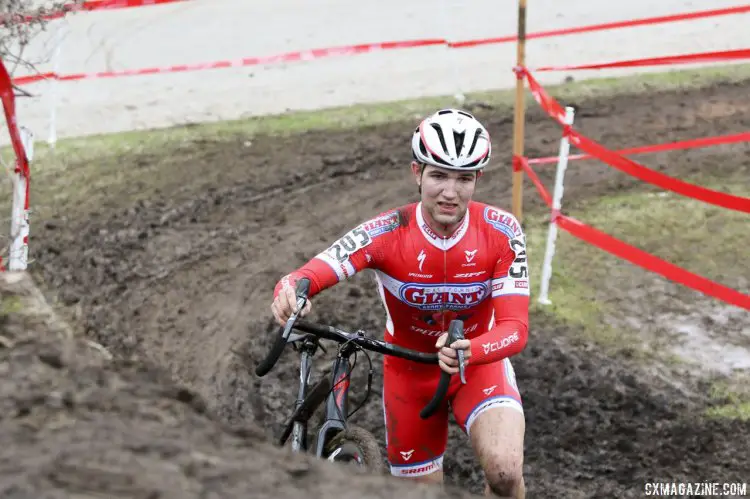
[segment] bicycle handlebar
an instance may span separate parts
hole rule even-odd
[[[280,357],[284,349],[293,328],[312,334],[321,338],[332,340],[340,343],[351,342],[367,350],[404,359],[427,364],[438,364],[438,358],[437,353],[427,353],[408,349],[366,336],[362,332],[350,333],[331,326],[313,323],[297,318],[299,312],[295,312],[290,316],[285,325],[279,329],[277,336],[267,355],[255,369],[256,375],[260,377],[265,376],[274,366]],[[427,419],[438,409],[446,394],[451,380],[451,374],[442,371],[435,394],[430,402],[420,412],[421,419]],[[310,281],[304,277],[298,281],[296,289],[297,303],[297,310],[301,311],[306,304]],[[459,339],[463,339],[463,322],[459,320],[453,320],[450,324],[447,346]],[[463,358],[460,358],[460,370],[463,378]]]
[[[296,308],[297,312],[293,312],[287,321],[285,326],[280,328],[275,341],[268,353],[261,363],[257,366],[255,371],[258,376],[264,376],[270,371],[281,356],[298,315],[306,304],[310,283],[309,279],[303,278],[298,281],[295,292],[297,299]]]

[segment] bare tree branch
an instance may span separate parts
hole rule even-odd
[[[11,76],[15,75],[17,70],[23,69],[25,73],[31,73],[38,72],[37,66],[48,61],[44,58],[40,60],[31,60],[25,55],[25,51],[32,39],[33,39],[46,29],[49,22],[54,22],[77,10],[84,2],[84,0],[61,1],[57,0],[0,0],[0,57],[3,61]],[[29,92],[18,92],[22,96],[29,96]]]

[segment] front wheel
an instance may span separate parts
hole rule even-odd
[[[326,446],[326,455],[328,460],[332,462],[346,462],[353,463],[357,466],[371,473],[380,474],[383,472],[383,460],[381,451],[378,442],[372,434],[366,430],[356,426],[350,425],[347,429],[337,434]]]

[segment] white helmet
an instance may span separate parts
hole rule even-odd
[[[481,170],[489,163],[491,152],[491,146],[489,134],[482,124],[469,113],[455,109],[443,109],[423,120],[415,131],[412,140],[412,151],[415,161],[443,168],[464,171],[472,171]]]

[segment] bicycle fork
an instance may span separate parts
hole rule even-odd
[[[295,412],[299,410],[305,400],[309,383],[312,365],[311,359],[315,352],[317,346],[315,342],[309,341],[305,341],[302,346],[302,350],[300,358],[300,375],[298,395],[295,404]],[[291,445],[293,452],[307,451],[307,418],[301,421],[295,420],[293,424]]]
[[[317,440],[316,453],[317,457],[324,457],[325,447],[330,438],[328,433],[332,433],[331,437],[338,433],[346,429],[346,421],[348,410],[348,398],[350,382],[349,375],[350,366],[349,357],[357,348],[351,345],[345,345],[340,351],[335,361],[332,376],[332,388],[326,400],[326,405],[324,422],[319,431]]]

